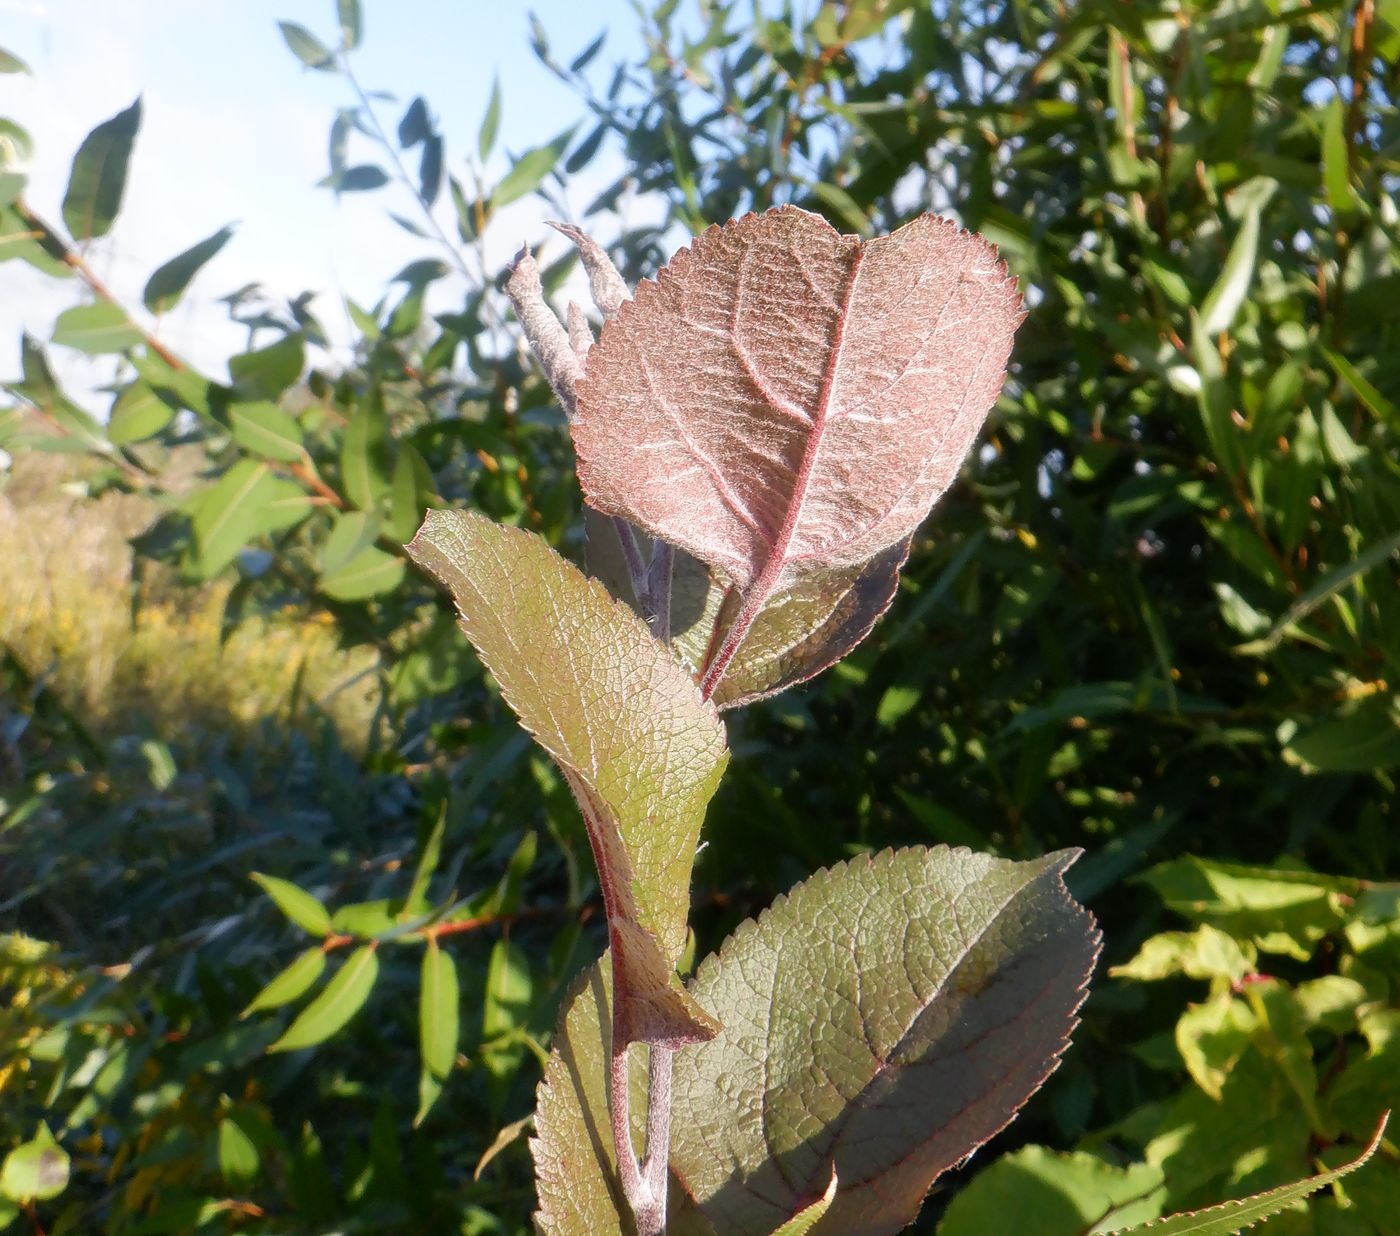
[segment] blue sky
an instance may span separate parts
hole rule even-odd
[[[410,199],[377,194],[335,197],[314,184],[327,171],[327,132],[336,108],[353,100],[339,76],[305,70],[287,50],[277,28],[278,18],[298,22],[329,43],[337,31],[334,0],[0,0],[0,44],[29,63],[34,76],[0,75],[0,113],[22,123],[36,140],[27,198],[42,213],[56,220],[72,156],[87,130],[144,95],[144,115],[121,216],[112,235],[92,249],[93,265],[128,307],[139,307],[141,290],[152,269],[228,222],[240,221],[236,235],[161,328],[162,338],[219,377],[219,361],[243,342],[214,299],[253,280],[286,297],[311,288],[323,293],[315,306],[333,337],[347,333],[340,295],[371,304],[392,274],[428,248],[386,219],[386,205],[409,215]],[[382,119],[391,128],[413,94],[425,94],[447,138],[452,169],[473,146],[495,75],[503,90],[501,138],[490,172],[505,170],[501,147],[519,150],[546,140],[581,114],[574,96],[534,60],[528,44],[528,13],[533,8],[561,59],[571,58],[606,27],[609,42],[594,64],[602,74],[641,46],[629,0],[538,0],[528,7],[513,0],[362,0],[366,36],[354,62],[365,88],[390,90],[400,102],[383,104]],[[17,373],[20,328],[47,339],[55,316],[75,298],[12,261],[0,266],[0,377]],[[492,225],[488,258],[498,263],[541,229],[542,207],[523,201]],[[602,169],[570,191],[579,206],[609,177]],[[54,355],[80,384],[83,361]]]

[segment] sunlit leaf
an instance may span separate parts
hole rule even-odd
[[[415,560],[447,584],[457,603],[463,628],[527,729],[558,763],[582,810],[606,897],[610,936],[623,976],[622,1025],[630,1038],[686,1040],[706,1032],[707,1020],[677,986],[672,969],[684,943],[691,871],[702,815],[727,760],[723,728],[713,708],[702,702],[693,681],[636,617],[537,538],[466,512],[432,512],[409,549]]]
[[[77,306],[63,311],[55,322],[53,342],[95,355],[124,351],[142,341],[142,332],[133,324],[120,306],[106,301],[98,301],[91,304]]]
[[[424,952],[420,984],[420,1046],[423,1064],[437,1079],[444,1079],[452,1069],[456,1057],[459,1032],[459,988],[456,966],[452,954],[440,948],[435,938],[431,938]]]
[[[822,1229],[873,1236],[900,1231],[915,1217],[931,1182],[1005,1126],[1057,1065],[1073,1028],[1100,942],[1093,920],[1066,892],[1062,875],[1076,855],[1069,851],[1022,864],[943,847],[889,852],[820,872],[738,931],[700,967],[691,989],[725,1026],[718,1038],[676,1056],[672,1169],[719,1232],[764,1236],[824,1191],[834,1165],[841,1186]]]
[[[278,1007],[294,1002],[306,993],[323,974],[327,962],[322,946],[316,945],[305,950],[266,985],[244,1010],[242,1016],[246,1017],[255,1012]]]
[[[267,1049],[271,1052],[298,1050],[317,1045],[339,1032],[360,1009],[368,998],[378,975],[378,958],[375,946],[367,944],[361,947],[348,957],[323,990],[296,1018],[281,1037]]]
[[[330,931],[331,921],[329,913],[319,899],[287,880],[277,877],[255,872],[250,876],[263,890],[288,919],[313,936],[323,936]]]

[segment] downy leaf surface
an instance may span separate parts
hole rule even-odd
[[[859,565],[908,537],[952,480],[998,394],[1021,309],[1015,286],[989,244],[930,214],[870,243],[838,233],[816,215],[785,207],[709,229],[621,307],[587,357],[573,429],[583,489],[594,507],[628,519],[724,573],[752,608],[810,574]]]
[[[1100,945],[1093,919],[1066,891],[1062,874],[1078,854],[1068,851],[1023,863],[940,847],[887,852],[822,871],[739,930],[700,969],[691,991],[725,1026],[719,1038],[676,1055],[671,1168],[719,1233],[765,1236],[823,1194],[834,1168],[840,1182],[836,1200],[815,1231],[869,1236],[900,1231],[914,1219],[932,1182],[1004,1127],[1059,1063]]]
[[[620,1003],[620,1031],[628,1041],[687,1043],[711,1035],[716,1027],[686,995],[673,974],[684,941],[691,873],[704,809],[728,760],[724,731],[715,708],[701,700],[697,686],[637,617],[535,536],[468,512],[431,511],[408,551],[452,591],[462,627],[524,725],[557,762],[582,810],[599,872],[623,997]]]

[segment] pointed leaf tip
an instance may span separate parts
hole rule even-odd
[[[1101,942],[1092,916],[1069,896],[1062,875],[1075,856],[1066,851],[1024,864],[942,847],[897,851],[857,859],[814,876],[739,930],[700,969],[691,991],[725,1026],[715,1041],[677,1055],[672,1166],[718,1232],[765,1236],[825,1189],[833,1164],[843,1183],[826,1220],[834,1232],[896,1233],[913,1220],[932,1181],[1003,1128],[1058,1064],[1074,1025]]]

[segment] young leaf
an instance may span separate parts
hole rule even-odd
[[[267,1048],[271,1052],[297,1050],[317,1045],[340,1031],[364,1004],[372,989],[378,973],[377,951],[373,945],[367,944],[358,949],[348,958],[323,990],[296,1018],[281,1037]]]
[[[123,351],[141,342],[142,334],[120,306],[106,301],[99,301],[89,304],[72,307],[61,313],[55,323],[53,342],[94,355]]]
[[[1000,390],[1021,303],[1014,285],[988,243],[928,214],[871,243],[841,235],[816,215],[788,206],[709,229],[609,320],[588,358],[573,429],[581,483],[592,506],[625,518],[707,563],[733,581],[743,598],[740,617],[705,674],[711,691],[745,630],[771,597],[807,576],[861,564],[908,537],[952,480]]]
[[[255,872],[250,876],[264,891],[287,918],[313,936],[324,936],[331,930],[331,918],[324,905],[312,895],[289,881],[276,877]]]
[[[713,1032],[712,1024],[678,986],[673,969],[684,943],[691,873],[703,812],[727,761],[724,732],[715,709],[702,701],[692,680],[638,618],[536,537],[468,512],[430,511],[408,552],[447,586],[459,608],[461,625],[522,722],[560,767],[582,811],[599,872],[619,979],[619,1027],[628,1040],[690,1042]]]
[[[298,999],[311,988],[324,972],[326,962],[324,950],[318,945],[308,948],[279,973],[258,993],[240,1015],[245,1018],[255,1012],[282,1006]]]
[[[139,97],[131,106],[93,129],[82,142],[72,164],[68,186],[62,205],[64,223],[74,239],[80,242],[107,235],[119,211],[125,187],[129,162],[141,121],[142,104]]]
[[[12,1149],[0,1165],[0,1196],[19,1202],[51,1199],[61,1194],[68,1184],[70,1171],[70,1156],[55,1140],[47,1125],[41,1123],[34,1138]]]
[[[335,71],[335,62],[333,54],[313,35],[301,25],[288,21],[279,21],[278,26],[288,47],[303,64],[313,69],[328,71]]]
[[[363,26],[360,0],[337,0],[337,11],[342,37],[342,49],[351,51],[358,46],[362,38]]]
[[[1005,1126],[1059,1063],[1097,955],[1100,937],[1090,915],[1069,897],[1062,874],[1078,854],[1068,851],[1023,863],[939,847],[868,856],[817,874],[739,930],[700,969],[691,991],[725,1026],[717,1039],[676,1056],[671,1168],[719,1232],[765,1236],[825,1189],[833,1166],[842,1184],[822,1230],[871,1236],[899,1231],[913,1220],[932,1181]]]
[[[445,1079],[455,1063],[459,1033],[459,987],[455,961],[450,953],[440,948],[435,937],[430,939],[423,956],[420,992],[420,1041],[423,1066],[439,1080]]]
[[[233,235],[232,225],[221,229],[159,267],[150,277],[143,292],[143,304],[153,313],[164,313],[175,306],[200,269],[218,253]]]
[[[1389,1117],[1388,1111],[1382,1118],[1369,1143],[1357,1156],[1341,1166],[1293,1183],[1275,1188],[1244,1199],[1237,1199],[1203,1210],[1178,1214],[1115,1231],[1111,1236],[1136,1236],[1139,1232],[1155,1236],[1231,1236],[1279,1212],[1288,1206],[1335,1182],[1365,1164],[1374,1154],[1383,1136]]]

